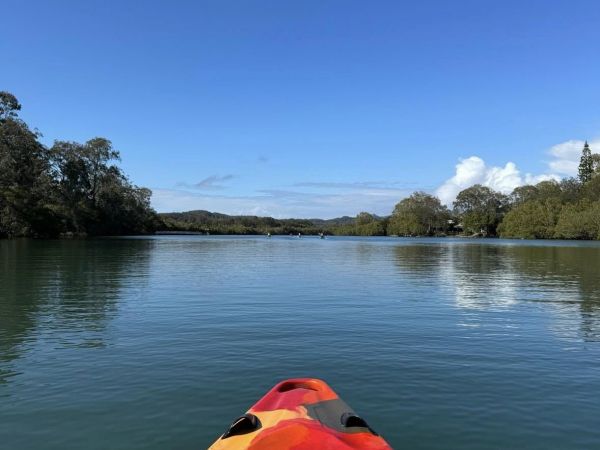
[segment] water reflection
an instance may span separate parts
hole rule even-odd
[[[515,269],[525,277],[524,283],[529,289],[538,295],[530,300],[546,302],[552,305],[556,314],[579,314],[581,338],[587,341],[600,341],[600,249],[596,248],[576,247],[523,247],[517,246],[511,248]],[[557,327],[557,331],[564,335],[573,335],[573,330],[563,327]]]
[[[10,364],[38,340],[44,339],[54,346],[80,346],[91,347],[104,345],[104,329],[117,310],[117,301],[129,278],[140,272],[147,271],[149,255],[154,242],[149,240],[36,241],[17,240],[13,241],[0,241],[0,383],[15,373]]]
[[[510,308],[521,302],[538,302],[546,304],[558,315],[579,316],[580,338],[590,341],[600,341],[600,249],[584,247],[530,246],[525,244],[503,245],[468,243],[452,243],[448,245],[403,245],[395,247],[395,263],[404,276],[416,277],[422,280],[433,278],[452,293],[456,307],[474,310],[498,310]],[[559,325],[556,330],[564,335],[573,336],[573,330]]]

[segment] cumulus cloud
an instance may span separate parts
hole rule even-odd
[[[436,193],[442,202],[449,205],[453,202],[460,191],[475,184],[481,184],[504,193],[510,193],[514,188],[526,184],[534,184],[547,180],[559,180],[566,176],[577,176],[581,154],[584,144],[584,140],[569,140],[553,146],[546,153],[550,157],[547,163],[549,172],[537,175],[528,173],[522,174],[514,162],[507,162],[505,166],[487,166],[483,159],[477,156],[461,159],[455,167],[455,174],[436,189]],[[600,152],[600,138],[588,142],[593,152]]]
[[[460,160],[455,167],[455,175],[442,184],[436,191],[436,194],[444,204],[451,204],[454,200],[459,192],[464,189],[476,184],[481,184],[504,193],[509,193],[516,187],[526,184],[534,184],[541,181],[554,179],[559,180],[560,176],[556,174],[548,174],[534,175],[529,173],[522,175],[514,162],[507,162],[505,166],[487,166],[483,159],[476,156],[472,156],[468,158]]]

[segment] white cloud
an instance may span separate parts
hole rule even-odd
[[[483,159],[476,156],[472,156],[461,160],[456,166],[455,175],[442,184],[436,191],[436,194],[444,204],[451,204],[454,200],[460,191],[475,184],[481,184],[504,193],[509,193],[515,188],[524,184],[537,183],[541,181],[553,179],[558,180],[561,178],[556,174],[549,174],[533,175],[529,173],[522,175],[514,162],[507,162],[505,166],[487,166]]]
[[[571,176],[577,174],[579,160],[584,142],[576,140],[570,140],[553,146],[548,152],[554,159],[548,163],[552,170],[558,173]]]
[[[487,166],[484,160],[477,156],[461,159],[455,167],[455,175],[442,184],[435,192],[444,204],[450,205],[460,191],[475,184],[481,184],[504,193],[510,193],[514,188],[526,184],[534,184],[547,180],[559,180],[565,176],[576,176],[582,149],[585,141],[579,140],[570,140],[551,147],[546,153],[552,158],[547,162],[549,173],[535,175],[530,173],[522,174],[514,162],[507,162],[505,166]],[[592,151],[600,151],[600,138],[589,142]]]
[[[524,184],[524,182],[516,165],[512,162],[508,162],[504,167],[490,167],[486,172],[483,184],[501,192],[507,193],[512,191],[517,186]]]

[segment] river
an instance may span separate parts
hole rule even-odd
[[[305,375],[324,379],[395,448],[426,449],[567,449],[600,448],[600,243],[584,242],[445,239],[272,237],[164,236],[135,238],[47,241],[0,241],[0,441],[6,449],[199,449],[208,447],[229,424],[280,379]]]

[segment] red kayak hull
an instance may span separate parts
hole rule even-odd
[[[382,437],[376,434],[365,421],[354,413],[324,381],[312,378],[297,378],[283,381],[277,384],[244,415],[234,421],[229,429],[208,450],[318,450],[322,449],[333,450],[349,450],[353,449],[376,450],[387,450],[391,448]]]

